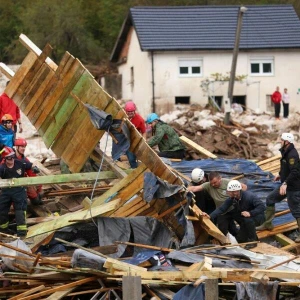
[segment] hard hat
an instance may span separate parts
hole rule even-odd
[[[199,168],[195,168],[195,170],[194,168],[191,174],[191,178],[193,182],[198,183],[203,180],[204,176],[204,172],[203,170]]]
[[[151,123],[156,120],[159,120],[159,116],[155,113],[151,113],[147,116],[146,123]]]
[[[1,121],[3,122],[6,121],[13,121],[13,117],[9,114],[4,114],[2,117]]]
[[[229,182],[227,186],[227,191],[238,191],[242,189],[241,183],[237,180],[233,180],[229,181]]]
[[[16,155],[15,154],[14,150],[11,148],[7,146],[6,146],[2,149],[1,154],[2,158],[6,158],[12,156]]]
[[[14,145],[17,146],[22,146],[26,147],[27,145],[27,141],[23,138],[18,138],[14,141]]]
[[[294,143],[294,138],[293,134],[289,133],[282,133],[281,138],[283,141],[288,141],[290,143]]]
[[[136,106],[134,102],[130,101],[128,101],[127,103],[126,101],[125,107],[125,111],[128,112],[132,112],[136,110]]]

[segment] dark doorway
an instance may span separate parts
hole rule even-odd
[[[190,97],[188,96],[183,96],[179,97],[175,97],[175,104],[190,104]]]
[[[214,107],[219,110],[220,108],[221,110],[222,106],[223,96],[210,96],[208,100],[210,104]],[[217,104],[217,107],[215,107],[215,104]]]
[[[246,96],[244,95],[242,96],[233,96],[233,98],[232,103],[236,103],[240,104],[243,108],[245,111],[246,107]]]

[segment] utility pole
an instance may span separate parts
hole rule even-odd
[[[225,99],[225,113],[224,124],[228,125],[230,120],[230,112],[233,95],[234,84],[235,80],[236,68],[238,53],[239,49],[240,37],[242,26],[242,22],[244,13],[246,12],[247,8],[242,6],[239,11],[238,18],[238,20],[236,32],[235,42],[232,61],[230,76],[228,90],[228,99]]]

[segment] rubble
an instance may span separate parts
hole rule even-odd
[[[94,129],[83,103],[90,103],[111,114],[114,119],[124,119],[125,114],[120,105],[103,90],[79,62],[67,53],[59,66],[47,58],[50,50],[47,46],[41,51],[25,37],[20,36],[30,52],[15,75],[2,65],[2,71],[12,78],[7,90],[37,129],[48,147],[66,162],[73,174],[52,175],[58,172],[58,160],[39,165],[44,176],[14,180],[1,180],[1,186],[8,186],[45,184],[44,205],[39,208],[35,207],[27,222],[31,225],[24,241],[8,235],[1,235],[0,257],[4,261],[2,279],[5,284],[0,290],[1,294],[14,299],[61,299],[69,297],[92,299],[153,299],[182,299],[181,289],[185,287],[203,294],[199,289],[206,290],[206,294],[218,293],[218,289],[228,286],[238,290],[238,281],[250,286],[260,286],[264,291],[269,286],[276,288],[278,284],[283,288],[288,287],[291,295],[297,296],[300,281],[298,257],[289,251],[298,251],[299,246],[281,235],[284,250],[260,243],[250,251],[243,248],[248,245],[238,244],[229,236],[225,237],[209,219],[204,217],[186,188],[190,178],[176,169],[175,164],[167,165],[157,156],[131,124],[125,119],[131,134],[131,148],[140,160],[140,166],[134,170],[125,171],[96,147],[97,142],[103,135],[105,131]],[[257,120],[263,116],[249,116],[247,112],[234,114],[231,125],[225,126],[222,122],[223,114],[193,106],[185,111],[176,112],[176,121],[171,122],[189,147],[189,156],[194,159],[211,157],[209,161],[215,161],[219,158],[243,158],[260,161],[256,163],[243,160],[256,170],[259,166],[264,172],[265,179],[271,181],[272,175],[278,171],[280,156],[272,154],[269,144],[275,141],[282,128],[268,115],[270,125],[260,124]],[[257,173],[239,169],[235,162],[235,171],[227,175],[255,181],[261,180]],[[287,224],[276,226],[272,232],[259,232],[260,239],[296,228],[294,221]],[[295,114],[283,129],[299,130],[299,123],[294,122]],[[30,250],[25,250],[11,244],[12,239],[18,244],[26,243]],[[11,255],[2,252],[7,248],[16,251]],[[97,173],[104,160],[106,168]],[[77,173],[84,168],[90,169],[88,173]],[[5,263],[4,257],[8,258],[12,264]],[[42,210],[46,215],[36,217]],[[204,247],[206,243],[215,244]]]

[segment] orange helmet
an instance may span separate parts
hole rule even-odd
[[[13,121],[13,117],[9,114],[4,114],[1,120],[2,122],[9,121]]]
[[[14,141],[14,145],[17,146],[22,146],[26,147],[27,145],[27,141],[23,138],[18,138]]]
[[[1,154],[2,158],[6,158],[12,156],[16,155],[15,154],[14,150],[11,148],[7,146],[6,146],[1,150]]]

